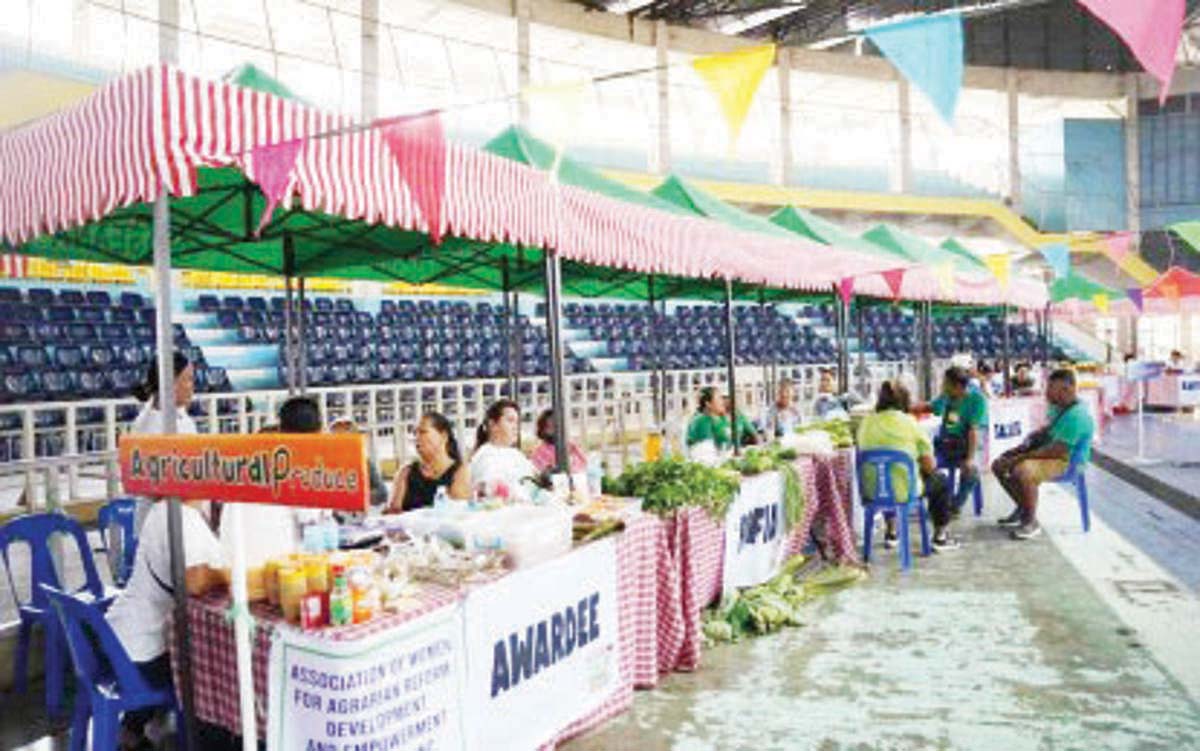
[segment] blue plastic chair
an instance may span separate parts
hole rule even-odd
[[[103,546],[96,551],[107,554],[113,573],[114,583],[121,587],[125,585],[132,573],[135,560],[138,541],[136,529],[136,501],[130,498],[116,498],[103,505],[99,510],[97,516],[97,523]],[[119,555],[117,560],[112,559],[119,547]]]
[[[874,520],[876,513],[882,513],[887,517],[898,515],[898,529],[901,569],[908,570],[912,567],[909,533],[909,511],[915,507],[918,513],[921,532],[922,555],[929,555],[931,551],[926,509],[923,500],[916,494],[917,475],[913,461],[906,453],[892,449],[869,449],[859,451],[855,462],[864,513],[864,534],[863,561],[869,562],[872,545]],[[897,466],[902,467],[908,476],[908,498],[903,501],[896,499],[891,476],[891,469]],[[864,470],[869,467],[873,468],[875,473],[874,493],[868,493]]]
[[[184,725],[172,686],[153,686],[148,683],[129,656],[104,617],[102,609],[95,604],[86,602],[52,587],[43,585],[41,589],[45,598],[55,612],[70,652],[80,693],[71,716],[70,751],[83,751],[87,748],[88,720],[92,719],[92,741],[90,748],[94,751],[117,751],[119,738],[120,717],[123,712],[142,709],[163,708],[175,713],[177,733],[177,747],[183,747],[182,729]]]
[[[1090,447],[1090,442],[1081,444],[1073,449],[1067,470],[1060,476],[1050,481],[1054,483],[1071,486],[1074,490],[1079,504],[1082,524],[1085,533],[1090,532],[1090,516],[1088,494],[1086,482],[1086,471],[1087,463],[1083,458],[1083,452]]]
[[[22,694],[27,690],[28,662],[33,626],[40,623],[45,631],[45,653],[44,657],[47,712],[53,715],[61,708],[63,696],[64,643],[57,619],[50,610],[42,585],[48,585],[57,589],[63,588],[51,554],[50,540],[56,533],[74,540],[82,563],[85,579],[83,589],[104,609],[112,600],[107,598],[82,526],[71,517],[55,513],[38,513],[15,518],[0,527],[0,555],[3,559],[11,590],[16,598],[17,590],[9,557],[11,546],[20,543],[28,544],[31,555],[31,596],[28,602],[17,604],[20,621],[14,664],[14,689]]]
[[[947,461],[940,454],[936,456],[937,469],[945,471],[951,495],[957,497],[959,479],[957,466]],[[983,500],[982,477],[978,477],[972,492],[973,509],[976,517],[981,517],[983,510]]]

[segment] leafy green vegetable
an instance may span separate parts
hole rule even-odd
[[[746,476],[751,476],[770,471],[780,471],[784,481],[784,501],[786,525],[789,529],[799,522],[803,516],[805,504],[802,485],[797,471],[792,462],[799,456],[794,450],[773,446],[747,449],[741,457],[730,460],[724,465]]]
[[[676,458],[668,458],[632,466],[605,486],[605,491],[617,495],[643,498],[643,510],[667,515],[684,506],[705,508],[714,519],[723,519],[740,486],[740,479],[737,473],[728,469],[710,467]]]
[[[823,431],[829,434],[835,448],[849,448],[854,446],[854,438],[852,425],[849,419],[835,419],[811,423],[795,428],[795,433],[803,433],[815,431]]]
[[[803,556],[796,556],[786,562],[777,576],[758,586],[741,590],[727,608],[706,611],[702,632],[709,643],[735,642],[744,636],[768,634],[789,626],[802,626],[799,610],[801,606],[817,597],[827,594],[854,583],[864,576],[863,570],[855,567],[826,567],[807,577],[796,578],[807,561]]]

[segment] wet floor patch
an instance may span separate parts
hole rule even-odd
[[[639,693],[634,709],[597,733],[568,745],[569,750],[642,749],[649,751],[698,751],[705,749],[856,751],[1057,751],[1065,749],[1149,751],[1200,748],[1200,710],[1139,644],[1137,633],[1121,623],[1045,537],[1025,544],[1005,540],[997,530],[981,524],[966,527],[967,547],[952,554],[917,560],[915,572],[901,576],[890,553],[875,564],[870,580],[808,609],[806,627],[707,651],[700,673],[668,677],[659,690]]]

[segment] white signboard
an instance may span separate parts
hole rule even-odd
[[[1180,375],[1178,378],[1178,394],[1179,406],[1200,406],[1200,375]]]
[[[1007,451],[1021,444],[1035,428],[1032,424],[1032,413],[1030,401],[1026,399],[1015,399],[1011,400],[995,399],[989,403],[989,412],[987,456],[988,463]]]
[[[462,681],[464,676],[461,607],[448,606],[370,637],[351,641],[328,641],[291,628],[277,628],[270,650],[267,751],[343,751],[347,749],[390,749],[396,751],[463,751]]]
[[[529,569],[523,569],[471,592],[466,598],[465,613],[468,670],[464,702],[468,733],[467,748],[494,751],[530,751],[548,742],[558,732],[597,709],[620,687],[615,542],[609,537]]]
[[[727,595],[735,592],[736,588],[753,586],[765,582],[778,572],[784,555],[786,532],[786,517],[784,505],[784,482],[781,472],[769,472],[743,479],[740,491],[730,506],[725,519],[725,540],[723,578],[723,590]]]

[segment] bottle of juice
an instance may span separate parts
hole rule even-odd
[[[329,622],[331,626],[340,626],[347,625],[353,622],[354,610],[353,596],[347,582],[344,569],[337,567],[334,571],[334,582],[333,587],[329,593]]]

